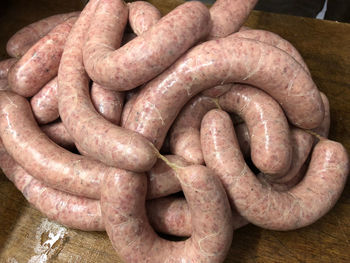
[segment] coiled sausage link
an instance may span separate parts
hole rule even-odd
[[[204,162],[200,141],[200,135],[199,130],[201,121],[204,115],[210,110],[217,107],[215,101],[211,98],[199,95],[190,100],[181,111],[177,117],[170,131],[170,148],[171,152],[182,157],[190,163],[195,164],[203,164]]]
[[[283,111],[277,102],[270,96],[258,89],[247,85],[234,84],[229,91],[219,98],[218,102],[222,109],[229,112],[233,112],[240,116],[245,122],[249,131],[250,137],[251,158],[256,167],[261,171],[275,177],[279,177],[285,173],[290,167],[292,156],[292,146],[290,140],[289,126]]]
[[[231,245],[233,231],[232,224],[232,213],[224,190],[220,182],[210,169],[203,166],[190,166],[176,170],[191,212],[193,232],[191,237],[185,241],[177,242],[172,242],[159,238],[149,224],[145,209],[145,197],[147,189],[147,182],[145,177],[128,172],[124,172],[118,175],[104,177],[102,186],[101,203],[102,213],[108,235],[119,256],[126,262],[209,262],[222,262]]]
[[[210,9],[210,13],[213,25],[211,31],[209,35],[209,39],[212,39],[225,37],[237,31],[243,24],[254,7],[258,0],[217,0]]]
[[[2,79],[7,78],[10,68],[19,60],[15,58],[9,58],[11,59],[7,59],[0,61],[0,79]]]
[[[6,151],[0,139],[0,167],[9,180],[13,182],[20,192],[21,191],[29,203],[50,219],[58,222],[66,226],[86,231],[100,231],[104,230],[104,224],[102,220],[99,201],[72,195],[54,189],[47,186],[27,173],[23,168],[14,161]]]
[[[15,160],[20,165],[29,173],[34,177],[42,181],[53,188],[78,195],[98,199],[100,195],[100,179],[109,168],[103,164],[90,158],[74,154],[60,147],[51,141],[41,130],[37,124],[31,111],[29,103],[26,99],[12,92],[6,91],[0,92],[0,135],[7,151]]]
[[[56,76],[60,62],[61,57],[65,44],[67,38],[71,28],[77,19],[76,17],[72,17],[57,26],[49,32],[46,36],[41,39],[27,51],[25,55],[10,69],[8,76],[8,80],[12,90],[21,95],[26,97],[30,97],[34,95],[50,80]]]
[[[44,184],[30,175],[9,156],[0,139],[0,167],[5,174],[23,194],[27,200],[32,205],[48,218],[69,227],[86,231],[104,231],[105,229],[101,213],[100,201],[76,196],[53,189]],[[147,202],[147,212],[151,217],[151,225],[161,233],[170,235],[181,236],[190,236],[192,229],[190,215],[186,201],[182,199],[178,200],[156,199]],[[181,218],[185,216],[190,219],[174,223],[174,218]],[[242,225],[238,224],[233,226],[237,228]]]
[[[148,81],[156,76],[168,67],[188,49],[199,40],[205,37],[208,33],[209,29],[210,15],[208,10],[204,5],[199,2],[188,2],[181,5],[162,18],[159,22],[142,35],[132,40],[121,48],[113,50],[119,46],[127,17],[127,9],[124,5],[121,0],[110,1],[105,0],[101,0],[91,23],[84,49],[84,64],[89,75],[94,81],[107,88],[120,91],[132,89]]]
[[[79,16],[80,12],[70,12],[72,13],[67,13],[55,15],[42,19],[24,27],[17,32],[8,40],[6,48],[7,52],[10,56],[18,58],[24,55],[31,46],[36,42],[43,37],[52,29],[57,25],[62,23],[69,18]]]
[[[264,187],[250,170],[244,160],[239,148],[230,117],[224,111],[212,110],[203,118],[201,130],[201,139],[205,161],[208,167],[214,170],[221,180],[225,188],[232,205],[236,207],[239,213],[250,222],[261,227],[274,230],[291,230],[306,226],[316,221],[331,209],[339,197],[344,187],[349,170],[349,161],[345,148],[339,143],[328,140],[322,140],[314,147],[309,167],[305,176],[300,183],[288,191],[284,192],[278,192],[268,187]]]
[[[111,90],[108,90],[94,82],[92,86],[90,92],[91,100],[96,110],[107,120],[116,125],[119,125],[121,117],[122,110],[124,102],[125,93]]]
[[[136,2],[128,3],[129,13],[129,23],[134,33],[139,36],[140,35],[147,31],[153,26],[160,20],[162,16],[159,10],[154,6],[152,4],[145,1],[134,1]]]
[[[294,59],[282,50],[258,41],[229,36],[229,37],[206,42],[191,49],[172,66],[147,84],[141,91],[128,118],[125,128],[136,131],[143,135],[160,148],[167,132],[180,110],[191,97],[208,88],[221,84],[235,82],[241,82],[255,86],[265,91],[280,103],[290,121],[295,125],[305,128],[313,128],[319,126],[324,116],[323,104],[318,90],[311,78]]]
[[[135,171],[145,171],[150,169],[156,161],[157,157],[153,145],[142,136],[134,132],[124,129],[112,124],[97,113],[90,99],[89,90],[89,79],[86,73],[83,65],[82,50],[83,42],[96,6],[98,1],[95,0],[88,2],[93,4],[94,9],[83,9],[87,11],[82,13],[72,29],[71,33],[67,40],[66,47],[62,56],[61,62],[58,74],[59,88],[58,92],[59,96],[59,112],[63,123],[80,148],[91,156],[109,165],[124,169]]]
[[[178,198],[170,196],[169,197],[165,197],[149,200],[146,205],[147,209],[147,213],[150,224],[154,227],[157,232],[164,233],[171,233],[174,235],[187,237],[191,236],[192,230],[191,213],[188,204],[184,198]],[[250,223],[240,215],[238,213],[236,210],[232,210],[232,224],[234,230],[238,229]]]
[[[46,124],[55,120],[59,118],[58,105],[58,81],[57,77],[55,77],[42,87],[40,91],[33,96],[30,101],[33,113],[36,119],[39,124]]]

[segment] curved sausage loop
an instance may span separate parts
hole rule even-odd
[[[190,237],[192,232],[191,213],[188,204],[184,198],[179,198],[171,196],[159,198],[147,201],[147,212],[148,218],[151,224],[157,232],[162,233],[185,237]],[[232,210],[232,214],[233,218],[231,222],[234,230],[238,229],[250,223],[240,215],[236,210]]]
[[[205,37],[209,32],[210,15],[207,7],[199,2],[187,2],[176,8],[163,18],[146,32],[126,44],[122,47],[115,50],[120,44],[121,38],[127,19],[128,11],[123,1],[119,0],[109,1],[105,0],[101,0],[96,11],[87,35],[87,40],[83,49],[84,63],[87,72],[91,79],[101,85],[107,88],[120,91],[132,89],[148,81],[156,76],[168,67],[187,50],[191,47],[199,40]]]
[[[142,89],[126,122],[125,127],[143,135],[160,148],[168,130],[182,107],[196,94],[208,88],[227,83],[238,82],[248,84],[260,88],[269,94],[281,105],[289,120],[295,125],[306,129],[318,127],[324,118],[323,104],[318,89],[307,72],[301,66],[298,62],[282,50],[255,40],[238,38],[233,35],[228,37],[206,42],[191,49],[168,69],[148,83]]]
[[[0,167],[9,180],[13,182],[20,192],[21,191],[29,203],[50,219],[69,227],[86,231],[100,231],[104,230],[104,224],[102,220],[99,201],[72,195],[53,189],[47,186],[27,173],[21,166],[16,163],[6,151],[0,139]]]
[[[47,34],[49,31],[69,18],[79,16],[80,12],[70,12],[72,13],[67,13],[55,15],[42,19],[24,27],[17,32],[8,40],[6,48],[7,52],[10,56],[19,58],[19,57],[23,56],[32,45]]]
[[[66,40],[72,27],[78,18],[73,17],[68,19],[63,23],[58,25],[29,49],[24,56],[20,58],[18,62],[12,67],[8,73],[8,81],[12,90],[20,95],[27,97],[30,97],[34,95],[49,81],[56,76],[60,64],[60,60],[64,49]]]
[[[231,243],[233,234],[232,223],[232,213],[224,190],[218,178],[207,168],[203,166],[190,166],[176,170],[191,212],[193,232],[191,237],[185,241],[177,242],[168,241],[158,237],[148,222],[145,209],[145,199],[147,188],[146,177],[125,171],[116,176],[105,176],[102,184],[101,207],[107,233],[119,256],[126,262],[223,262]]]
[[[55,77],[42,87],[40,91],[33,96],[30,101],[33,113],[36,119],[39,124],[46,124],[51,122],[59,118],[58,103],[58,81],[57,77]]]
[[[7,151],[18,164],[34,177],[42,181],[53,188],[78,195],[98,199],[100,195],[100,180],[109,167],[99,162],[89,158],[72,153],[57,145],[47,137],[37,124],[31,111],[29,102],[23,97],[11,92],[2,91],[0,94],[0,134],[4,145]]]
[[[81,149],[89,155],[109,165],[120,168],[139,172],[149,170],[157,160],[154,146],[142,136],[134,132],[119,127],[104,119],[101,115],[97,113],[90,99],[89,86],[89,79],[84,68],[82,51],[83,41],[94,13],[94,9],[87,5],[72,29],[71,33],[67,40],[66,47],[63,53],[58,74],[58,81],[59,85],[58,92],[59,111],[62,121],[69,132]],[[88,3],[95,6],[100,2],[93,0]],[[122,31],[122,25],[119,25],[119,30]]]
[[[311,75],[309,70],[306,64],[298,50],[289,42],[278,35],[272,32],[267,31],[263,30],[249,29],[248,30],[240,31],[232,35],[239,38],[245,38],[254,40],[262,42],[280,49],[287,53],[295,59],[303,68],[310,75]]]
[[[170,135],[170,148],[171,152],[184,158],[188,162],[194,164],[203,164],[204,162],[201,146],[200,139],[200,127],[201,121],[203,117],[208,111],[217,107],[217,105],[213,99],[211,98],[199,95],[190,100],[181,111],[177,117],[169,133]]]
[[[254,7],[258,0],[217,0],[210,9],[210,13],[212,21],[212,27],[211,31],[209,35],[209,39],[212,39],[225,37],[239,30],[248,17],[251,11]]]
[[[212,110],[202,119],[201,138],[204,156],[207,166],[215,171],[222,181],[232,205],[236,207],[239,213],[250,222],[264,228],[275,230],[291,230],[306,226],[316,221],[330,210],[339,198],[344,187],[349,170],[349,161],[345,148],[339,143],[328,140],[322,140],[314,147],[309,167],[305,176],[300,183],[288,191],[284,192],[278,192],[261,184],[245,163],[236,138],[231,120],[227,113],[217,110]]]
[[[287,172],[290,167],[292,158],[292,147],[290,139],[289,125],[283,111],[277,102],[270,96],[258,89],[247,85],[233,84],[230,91],[226,92],[223,96],[219,97],[219,104],[224,111],[233,112],[240,116],[245,122],[249,131],[251,138],[250,144],[252,161],[261,172],[268,174],[277,178],[282,176]]]
[[[147,31],[153,26],[160,20],[162,16],[159,10],[153,5],[152,4],[145,1],[137,1],[129,3],[128,2],[129,14],[129,23],[134,33],[139,36]]]
[[[91,94],[91,100],[96,110],[107,120],[116,125],[119,125],[124,102],[125,93],[106,89],[96,83],[93,83],[91,89],[90,96]]]

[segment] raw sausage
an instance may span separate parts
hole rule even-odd
[[[96,110],[107,120],[116,125],[119,125],[120,120],[124,101],[124,93],[112,90],[108,90],[94,82],[91,89],[91,100]]]
[[[188,49],[195,44],[198,40],[202,39],[208,34],[210,18],[209,12],[205,5],[198,2],[188,2],[181,5],[162,18],[159,22],[142,35],[134,39],[122,47],[114,51],[120,44],[121,38],[127,19],[127,9],[121,0],[109,1],[101,0],[92,21],[84,48],[84,64],[90,78],[101,85],[114,90],[130,90],[148,81],[156,76],[168,67]],[[109,13],[118,14],[118,16]]]
[[[95,0],[88,2],[93,4],[81,14],[74,26],[67,40],[66,47],[62,56],[58,74],[58,79],[59,87],[58,91],[59,99],[59,111],[61,119],[70,134],[82,150],[97,159],[109,165],[124,169],[136,171],[145,171],[150,169],[157,160],[156,152],[153,145],[142,136],[134,132],[124,129],[112,124],[97,113],[90,99],[89,90],[89,79],[84,68],[82,58],[82,48],[84,37],[98,1]]]
[[[194,164],[203,164],[204,162],[200,141],[200,132],[199,132],[201,121],[203,117],[208,111],[217,107],[217,105],[213,99],[205,96],[199,95],[190,100],[181,111],[177,117],[169,132],[170,134],[170,151],[174,154],[178,155],[182,157],[188,162]]]
[[[149,3],[144,1],[134,1],[136,2],[128,3],[129,13],[129,23],[133,31],[136,35],[140,35],[147,31],[160,20],[162,16],[160,12],[156,7]]]
[[[223,96],[219,97],[219,104],[223,110],[236,113],[245,121],[251,138],[250,144],[252,161],[261,172],[279,177],[288,171],[292,158],[292,146],[290,140],[289,126],[283,111],[277,102],[270,96],[258,89],[247,85],[233,84],[230,91],[226,92]]]
[[[72,12],[70,13],[60,14],[51,16],[35,22],[23,28],[17,32],[8,40],[6,48],[7,52],[10,56],[19,58],[19,57],[23,56],[32,45],[47,34],[47,33],[57,25],[62,23],[69,18],[79,16],[80,12]]]
[[[58,122],[47,124],[40,127],[41,130],[54,142],[60,146],[69,150],[71,150],[75,148],[75,144],[73,139],[67,131],[65,127],[62,122],[58,121]]]
[[[14,158],[16,162],[35,178],[56,189],[82,196],[98,199],[100,196],[100,179],[110,169],[106,165],[89,158],[71,153],[52,142],[41,130],[37,124],[31,111],[29,102],[24,98],[12,92],[2,91],[0,94],[0,134],[7,152]]]
[[[2,79],[7,78],[9,70],[9,69],[19,60],[15,58],[9,58],[11,59],[7,59],[0,61],[0,79]]]
[[[45,124],[51,122],[59,118],[58,105],[58,81],[57,76],[50,81],[36,94],[32,97],[30,101],[33,113],[36,119],[39,124]]]
[[[305,176],[300,183],[288,191],[284,192],[277,192],[268,187],[264,187],[250,170],[244,160],[239,148],[231,120],[227,113],[217,110],[211,110],[203,119],[201,129],[201,139],[205,161],[208,167],[214,170],[221,180],[225,188],[232,205],[236,207],[239,213],[250,222],[261,227],[274,230],[291,230],[306,226],[316,221],[331,209],[339,197],[344,187],[349,170],[349,161],[345,148],[339,143],[328,140],[322,140],[314,147],[309,167]]]
[[[60,24],[53,29],[44,37],[28,50],[24,56],[10,69],[8,76],[8,80],[12,90],[21,95],[26,97],[30,97],[36,94],[46,83],[57,75],[58,68],[67,37],[71,29],[77,18],[73,17],[66,20],[64,23]]]
[[[191,97],[208,88],[227,83],[236,82],[242,82],[255,86],[264,90],[280,103],[288,118],[294,125],[304,128],[315,128],[322,122],[324,114],[323,104],[318,90],[311,78],[294,59],[282,50],[258,41],[231,36],[206,42],[191,49],[174,64],[160,75],[148,83],[141,91],[130,114],[125,127],[129,129],[140,133],[154,143],[156,147],[160,148],[167,132],[180,110]]]
[[[86,231],[100,231],[104,230],[104,225],[102,219],[99,201],[72,195],[48,187],[41,182],[30,175],[8,155],[1,142],[0,143],[0,166],[5,175],[9,178],[22,193],[29,203],[50,219],[58,222],[66,226]]]
[[[147,199],[153,199],[172,194],[181,191],[181,186],[179,181],[174,170],[167,165],[163,160],[159,159],[149,172],[147,172],[148,178]],[[165,157],[171,162],[179,166],[183,167],[189,165],[189,163],[179,156],[175,155],[166,155]]]
[[[191,212],[193,230],[190,238],[185,241],[171,242],[158,237],[148,222],[145,207],[145,197],[147,189],[147,182],[145,177],[128,172],[113,176],[105,176],[102,184],[101,195],[101,204],[102,214],[108,236],[121,259],[126,262],[209,262],[214,263],[223,261],[230,247],[233,233],[231,209],[224,190],[220,182],[210,169],[198,165],[177,169],[177,173]]]
[[[327,138],[329,133],[331,119],[330,116],[330,108],[329,101],[327,97],[324,93],[320,92],[322,101],[324,106],[325,112],[324,118],[320,126],[312,130],[321,136]]]
[[[249,29],[247,30],[241,31],[234,34],[232,35],[239,38],[246,38],[259,41],[269,45],[271,45],[282,50],[287,53],[295,59],[303,68],[307,73],[311,75],[309,70],[307,66],[302,57],[298,51],[292,44],[275,33],[264,30]]]
[[[191,236],[192,230],[191,218],[191,214],[187,203],[184,198],[178,198],[170,196],[168,197],[164,197],[148,201],[146,205],[148,218],[151,224],[157,232],[164,233],[172,233],[173,235],[186,237]],[[232,219],[233,230],[238,229],[250,223],[241,216],[234,210],[232,210],[233,221]]]
[[[0,167],[5,174],[24,195],[27,200],[37,209],[47,217],[52,220],[56,221],[66,226],[86,231],[103,231],[105,229],[101,214],[100,201],[76,196],[56,190],[47,186],[30,175],[22,168],[8,155],[0,141]],[[162,198],[147,202],[147,207],[148,213],[152,215],[151,224],[155,229],[159,229],[161,233],[166,234],[180,236],[186,236],[190,235],[192,226],[190,220],[178,222],[175,226],[172,219],[190,215],[187,204],[185,200],[180,201],[179,206],[175,206],[168,202],[164,202]],[[168,209],[171,205],[171,210]]]
[[[209,39],[212,39],[225,37],[237,31],[242,25],[248,17],[251,11],[254,7],[258,0],[217,0],[210,9],[210,13],[213,25],[211,31],[209,35]]]

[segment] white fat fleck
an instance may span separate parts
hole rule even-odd
[[[56,223],[52,222],[51,223],[47,218],[43,219],[36,232],[35,239],[37,243],[34,249],[34,251],[36,254],[29,259],[28,263],[47,263],[50,257],[59,247],[53,248],[53,245],[67,234],[67,228],[64,227]],[[47,235],[47,239],[42,244],[42,237],[45,233]]]

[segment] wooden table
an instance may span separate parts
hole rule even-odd
[[[27,203],[23,197],[5,177],[1,174],[0,179],[0,262],[16,263],[14,262],[120,262],[105,233],[91,233],[67,229],[49,221]],[[259,12],[252,12],[246,25],[250,27],[269,30],[282,36],[294,44],[304,57],[320,90],[326,93],[330,100],[332,121],[330,137],[334,140],[342,142],[350,153],[350,72],[350,24],[345,24],[334,22]],[[231,249],[225,262],[350,262],[350,184],[348,183],[337,205],[325,216],[313,225],[296,231],[282,232],[264,230],[251,225],[241,228],[235,232]],[[61,12],[81,9],[80,1],[59,1],[55,2],[46,0],[28,1],[5,1],[9,5],[0,11],[0,58],[6,58],[4,47],[11,34],[23,26],[42,17]],[[151,0],[151,2],[158,6],[164,14],[182,2],[178,1]]]

